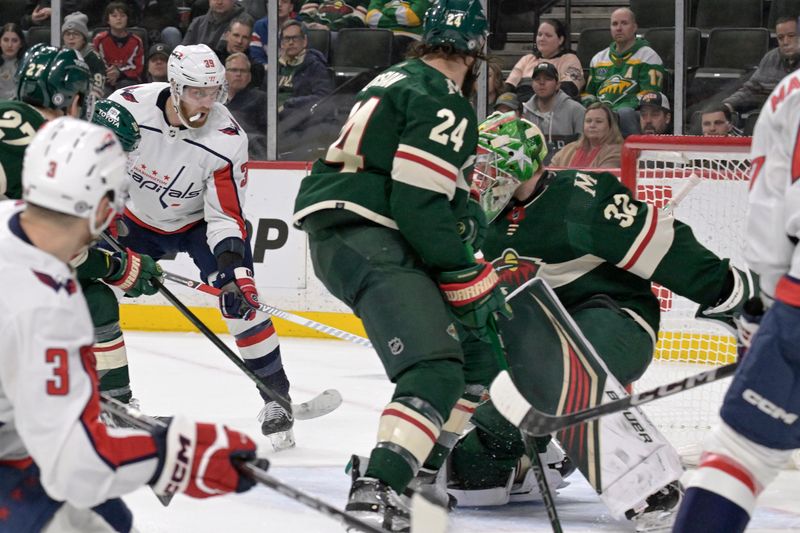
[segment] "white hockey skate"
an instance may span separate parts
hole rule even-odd
[[[276,401],[270,401],[265,404],[258,415],[258,419],[261,424],[261,428],[262,434],[266,435],[270,440],[274,450],[279,451],[295,447],[295,440],[292,427],[293,428],[294,420],[291,414],[286,412]]]
[[[684,493],[684,488],[679,481],[674,481],[649,496],[637,507],[626,512],[625,516],[633,523],[637,532],[666,532],[671,531],[679,505]]]

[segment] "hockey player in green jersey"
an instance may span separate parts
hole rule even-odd
[[[85,116],[86,110],[84,106],[89,89],[90,72],[79,54],[71,50],[62,50],[41,44],[37,44],[26,52],[20,66],[16,100],[0,101],[0,188],[0,196],[18,200],[22,196],[21,175],[24,152],[39,128],[45,121],[64,115],[76,117]]]
[[[482,360],[465,357],[459,339],[468,335],[489,336],[494,311],[505,310],[504,297],[498,290],[496,273],[488,263],[478,263],[463,239],[483,216],[477,203],[469,200],[469,177],[477,142],[477,119],[468,99],[486,35],[487,23],[479,0],[439,0],[426,14],[422,41],[411,58],[380,74],[362,90],[338,138],[302,183],[295,205],[294,223],[307,232],[314,271],[332,294],[346,303],[360,318],[396,390],[379,421],[378,440],[367,465],[352,465],[353,481],[346,509],[391,531],[408,530],[409,514],[399,497],[415,476],[437,470],[466,424],[488,381],[496,371],[494,355]]]
[[[674,219],[671,214],[636,199],[611,173],[546,170],[540,164],[547,152],[541,133],[534,125],[511,114],[494,114],[482,124],[473,186],[480,190],[482,206],[491,222],[482,249],[485,258],[493,263],[505,290],[511,292],[535,276],[548,282],[602,361],[578,363],[556,324],[535,314],[535,300],[523,292],[510,300],[514,318],[497,321],[514,381],[539,409],[563,409],[560,414],[588,407],[595,392],[622,395],[624,387],[640,377],[651,361],[659,327],[659,302],[650,289],[652,280],[700,304],[699,317],[714,320],[731,329],[731,316],[755,291],[752,277],[702,246],[695,238],[690,227]],[[680,498],[680,460],[674,449],[640,411],[634,409],[556,434],[559,442],[616,517],[634,519],[642,529],[655,519],[666,520]],[[472,420],[476,427],[455,446],[450,459],[449,485],[460,502],[469,505],[506,503],[523,487],[515,487],[515,465],[526,453],[526,445],[543,450],[546,439],[532,445],[487,402],[477,408]],[[629,418],[635,416],[637,432]]]

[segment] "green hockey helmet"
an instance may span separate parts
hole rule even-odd
[[[70,104],[74,95],[79,94],[85,98],[89,94],[91,75],[90,70],[79,52],[71,49],[60,49],[40,43],[31,48],[25,55],[18,69],[17,99],[33,106],[65,110]]]
[[[422,39],[428,45],[450,45],[455,51],[471,54],[478,52],[482,49],[488,30],[488,23],[483,9],[479,0],[436,0],[425,14]]]
[[[141,137],[139,126],[132,114],[123,105],[107,99],[97,100],[94,108],[94,112],[91,118],[91,122],[107,128],[113,131],[120,142],[124,151],[128,153],[135,151],[139,144]]]
[[[519,118],[514,112],[501,113],[495,112],[479,125],[478,149],[472,185],[480,195],[480,202],[489,222],[499,215],[511,199],[519,185],[533,177],[541,167],[548,151],[544,137],[539,128],[527,120]]]

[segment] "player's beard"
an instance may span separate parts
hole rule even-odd
[[[208,119],[210,112],[210,108],[206,111],[198,111],[190,114],[187,110],[183,101],[180,101],[180,112],[185,119],[188,125],[192,128],[200,128],[205,125]],[[199,114],[202,113],[202,117],[195,120],[192,120],[193,117]]]

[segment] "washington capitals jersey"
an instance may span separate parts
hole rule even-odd
[[[69,267],[54,256],[32,245],[19,223],[21,207],[12,201],[0,202],[0,464],[23,465],[32,461],[39,467],[42,484],[50,497],[83,508],[91,507],[141,487],[154,475],[157,464],[156,446],[152,437],[143,431],[122,429],[108,430],[99,420],[99,400],[94,357],[91,350],[94,339],[92,323],[84,296]]]
[[[751,150],[751,188],[747,213],[745,258],[749,267],[759,274],[762,291],[772,298],[776,298],[796,306],[800,305],[800,250],[797,245],[800,238],[800,144],[800,73],[796,72],[784,78],[776,87],[764,105],[755,128]]]
[[[169,125],[166,118],[166,107],[171,105],[169,84],[165,83],[150,83],[126,88],[114,92],[109,98],[125,106],[134,116],[140,127],[142,138],[131,170],[130,198],[126,206],[126,215],[135,222],[158,233],[173,233],[185,230],[204,219],[207,223],[207,241],[212,250],[222,240],[232,237],[244,239],[246,234],[243,210],[247,181],[247,153],[248,142],[246,134],[223,105],[215,103],[203,127],[194,129],[178,128]]]

